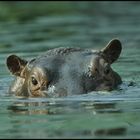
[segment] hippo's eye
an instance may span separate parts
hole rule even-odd
[[[98,73],[98,69],[97,68],[94,69],[96,73],[97,71]]]
[[[38,83],[38,81],[33,77],[31,77],[32,83],[33,85],[37,85]]]
[[[109,66],[106,66],[104,70],[105,75],[106,74],[109,74],[110,70]]]

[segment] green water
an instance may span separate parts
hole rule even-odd
[[[36,3],[32,2],[12,3],[1,3],[0,4],[1,9],[0,12],[0,86],[0,138],[9,138],[13,139],[28,138],[140,138],[140,67],[140,51],[139,47],[140,39],[140,2],[52,2]],[[51,98],[47,99],[37,98],[18,98],[7,94],[9,86],[14,77],[8,71],[5,64],[7,56],[11,54],[16,54],[28,60],[43,53],[50,48],[61,47],[76,47],[100,49],[106,45],[112,38],[119,38],[122,43],[123,49],[119,60],[111,66],[121,75],[124,83],[120,86],[120,90],[115,90],[111,92],[92,92],[88,94],[61,98]],[[133,85],[129,84],[133,81]]]

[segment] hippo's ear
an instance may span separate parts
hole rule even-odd
[[[15,55],[10,55],[7,59],[7,66],[9,70],[12,74],[17,76],[24,77],[22,73],[23,73],[23,69],[24,69],[27,63],[27,61],[22,59]]]
[[[117,39],[114,39],[110,41],[105,48],[104,47],[101,51],[105,57],[109,64],[110,62],[110,64],[117,60],[120,55],[122,48],[121,42]]]

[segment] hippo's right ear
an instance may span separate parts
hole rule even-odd
[[[10,55],[7,59],[7,66],[9,70],[12,74],[17,76],[24,77],[23,74],[20,73],[23,73],[23,69],[24,69],[27,63],[27,61],[22,59],[15,55]]]
[[[101,50],[101,51],[105,57],[107,61],[111,64],[115,61],[117,60],[120,55],[122,48],[121,42],[117,39],[112,39],[107,45],[106,47]]]

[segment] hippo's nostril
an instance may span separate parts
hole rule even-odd
[[[41,89],[41,91],[45,91],[46,90],[46,86],[42,86]]]
[[[42,82],[41,86],[41,90],[46,90],[47,88],[47,83],[46,82]]]

